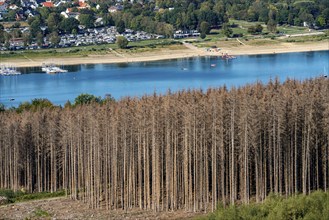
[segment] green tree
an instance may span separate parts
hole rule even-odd
[[[90,28],[94,27],[95,18],[94,17],[92,14],[80,14],[79,16],[79,20],[80,24],[85,26],[86,28]]]
[[[203,39],[207,38],[206,37],[206,34],[202,32],[200,34],[200,38]]]
[[[256,33],[262,33],[263,29],[262,25],[261,24],[257,24],[255,27]]]
[[[123,49],[127,48],[128,42],[128,40],[124,37],[122,36],[118,36],[116,40],[116,44],[117,44],[119,48]]]
[[[306,22],[310,28],[311,26],[312,28],[314,21],[314,19],[312,14],[303,12],[304,13],[301,13],[299,17],[301,21]]]
[[[328,7],[322,11],[321,15],[322,15],[325,20],[326,24],[326,26],[329,26],[329,4]]]
[[[277,31],[277,24],[275,20],[271,19],[270,19],[267,24],[267,28],[269,32],[274,33]]]
[[[43,34],[40,32],[38,32],[36,36],[36,40],[37,44],[39,47],[43,45],[44,43]]]
[[[211,29],[210,26],[210,24],[208,22],[204,21],[202,23],[201,21],[200,28],[200,32],[205,34],[209,34]]]
[[[125,24],[121,19],[116,25],[117,32],[121,34],[124,32],[125,32]]]
[[[263,28],[260,24],[256,24],[258,25],[248,27],[248,33],[254,34],[258,34],[262,33]]]
[[[36,34],[39,33],[41,29],[40,30],[41,22],[39,18],[35,19],[31,22],[29,29],[30,27],[30,32],[34,38],[35,36],[36,38]]]
[[[16,11],[15,10],[11,10],[7,13],[6,17],[8,21],[15,21],[16,17]]]
[[[77,29],[73,29],[71,33],[71,34],[75,35],[79,34],[78,33]]]
[[[103,21],[104,26],[113,26],[114,24],[114,23],[113,19],[111,15],[107,13],[106,13],[102,15]]]
[[[33,38],[31,34],[30,33],[26,33],[26,31],[23,35],[23,38],[24,46],[30,45],[32,42]]]
[[[46,7],[39,7],[37,10],[41,16],[41,19],[44,21],[47,19],[50,14],[50,9]]]
[[[326,22],[325,18],[321,15],[317,17],[316,21],[316,25],[321,28],[324,28],[326,26]]]
[[[47,99],[43,98],[37,98],[32,100],[31,105],[32,109],[39,110],[45,108],[49,108],[54,107],[53,103]]]
[[[8,49],[9,49],[10,45],[9,41],[6,41],[4,45],[5,48]]]
[[[60,42],[60,37],[57,32],[54,32],[49,35],[49,40],[52,45],[57,46],[58,46],[58,45]]]
[[[2,30],[0,30],[0,43],[4,43],[5,41],[5,34],[6,32]]]
[[[49,99],[41,98],[36,98],[31,101],[31,103],[29,102],[24,102],[19,105],[16,109],[16,112],[20,113],[24,111],[31,111],[35,112],[39,110],[47,108],[51,108],[54,107],[53,103],[48,100]]]
[[[232,37],[231,36],[233,32],[228,23],[224,23],[226,24],[223,24],[222,28],[222,32],[224,36],[228,37]]]
[[[46,21],[48,26],[49,31],[52,32],[56,31],[56,33],[59,29],[59,25],[61,21],[61,16],[57,13],[51,13],[48,17]]]
[[[11,31],[11,34],[13,38],[18,38],[22,37],[22,33],[20,29],[15,29]]]
[[[82,93],[84,94],[80,94],[77,98],[76,96],[74,103],[74,106],[79,105],[95,103],[99,103],[101,102],[101,98],[99,97],[93,96],[95,95],[88,94]]]
[[[174,30],[173,26],[170,24],[164,24],[164,35],[169,38],[173,36]]]
[[[70,17],[71,18],[63,19],[61,22],[59,26],[61,30],[65,32],[66,33],[73,33],[71,32],[75,29],[77,30],[79,25],[79,21],[74,18]]]

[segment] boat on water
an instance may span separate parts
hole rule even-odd
[[[42,71],[48,73],[46,74],[50,74],[63,73],[68,72],[68,70],[63,69],[59,67],[54,64],[43,64],[41,69]]]
[[[17,71],[16,67],[8,65],[2,65],[4,64],[0,65],[0,75],[6,76],[19,75],[22,73],[18,71]]]
[[[229,53],[225,53],[225,55],[223,52],[221,57],[223,60],[227,60],[236,59],[236,57],[228,54]]]

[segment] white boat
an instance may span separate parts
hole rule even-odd
[[[42,68],[41,69],[42,71],[48,73],[46,74],[50,74],[63,73],[68,72],[68,70],[62,69],[54,64],[43,64]]]
[[[0,75],[7,76],[15,75],[19,75],[22,73],[20,72],[15,69],[17,68],[9,65],[2,65],[4,64],[0,65]]]

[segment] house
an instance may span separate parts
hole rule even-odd
[[[72,17],[78,20],[80,13],[78,12],[61,12],[60,14],[66,18],[71,18]]]
[[[26,17],[33,17],[38,13],[34,10],[32,10],[28,9],[24,11],[25,18]]]
[[[21,5],[22,7],[36,9],[38,6],[38,2],[35,0],[21,0]]]
[[[13,38],[12,40],[11,38],[9,42],[11,46],[24,46],[24,42],[22,38]]]
[[[90,5],[83,0],[79,0],[78,4],[78,6],[79,4],[78,9],[90,9]]]
[[[54,5],[55,7],[59,7],[61,5],[67,3],[64,1],[58,1],[60,2],[56,2]]]
[[[73,9],[74,8],[67,8],[65,12],[67,14],[71,13]]]
[[[6,12],[8,8],[8,4],[6,2],[2,1],[0,1],[0,12]]]
[[[103,20],[104,19],[100,17],[96,19],[94,23],[95,26],[100,26],[104,24]]]
[[[20,7],[16,6],[18,5],[13,4],[9,5],[9,9],[14,10],[18,9]]]
[[[52,1],[50,0],[45,1],[47,2],[43,2],[41,3],[43,7],[52,8],[54,7],[54,5]]]
[[[123,6],[118,4],[114,6],[111,6],[108,10],[109,13],[114,13],[120,11],[124,10],[123,9]]]

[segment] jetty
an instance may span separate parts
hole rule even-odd
[[[19,75],[21,74],[21,72],[17,71],[16,67],[12,65],[6,64],[0,64],[0,75],[4,76]]]

